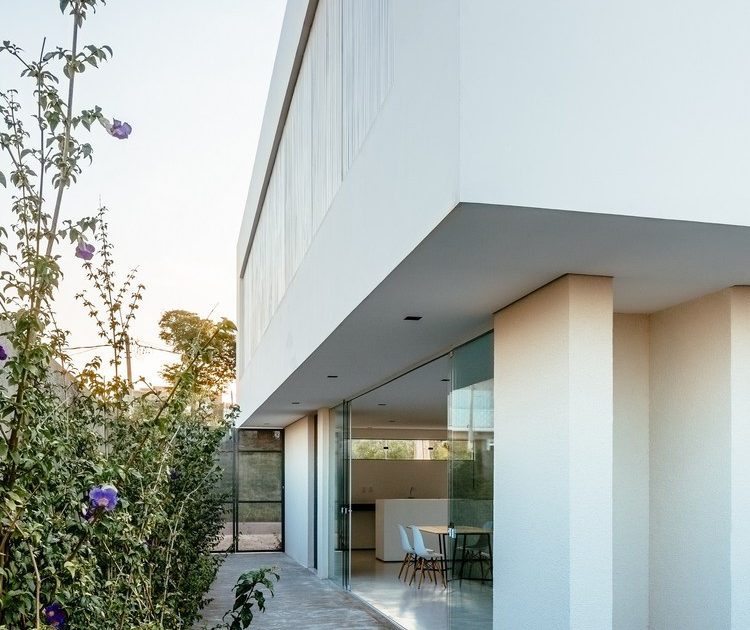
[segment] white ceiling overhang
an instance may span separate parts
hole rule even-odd
[[[282,426],[316,409],[327,407],[365,391],[490,329],[493,313],[556,278],[568,273],[613,276],[615,312],[650,313],[729,286],[750,284],[750,228],[745,227],[603,214],[460,203],[247,420],[245,426]],[[406,315],[422,316],[420,321],[403,321]]]

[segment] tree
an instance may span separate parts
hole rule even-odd
[[[203,318],[192,312],[177,309],[164,312],[159,322],[160,338],[181,355],[181,362],[165,366],[160,374],[171,385],[176,384],[177,380],[184,377],[185,365],[192,365],[201,369],[190,371],[197,375],[191,385],[193,394],[198,398],[213,399],[222,394],[230,383],[235,380],[236,346],[236,325],[225,317],[215,322],[207,318]]]

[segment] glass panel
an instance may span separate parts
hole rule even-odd
[[[235,532],[234,527],[235,517],[234,503],[235,489],[235,460],[234,456],[236,429],[230,429],[220,444],[217,455],[217,463],[222,471],[222,475],[215,489],[224,497],[224,524],[213,550],[219,552],[228,551],[234,551]]]
[[[238,463],[238,501],[282,501],[283,454],[275,452],[245,452],[241,451],[237,453]]]
[[[239,429],[238,450],[243,451],[277,451],[281,452],[283,450],[282,435],[282,430],[248,429]]]
[[[238,502],[238,551],[276,551],[282,549],[282,504],[278,502],[258,503],[248,503]]]
[[[492,559],[494,432],[493,378],[494,374],[493,337],[491,333],[456,349],[451,356],[451,386],[448,417],[449,440],[450,519],[455,532],[451,553],[454,557],[452,577],[464,586],[459,590],[451,589],[449,593],[450,628],[492,628]],[[465,528],[477,528],[470,533]]]
[[[330,434],[330,469],[334,474],[330,475],[330,501],[331,511],[329,521],[331,523],[329,547],[329,569],[330,579],[345,589],[350,589],[350,561],[349,552],[351,531],[350,524],[350,459],[349,455],[350,439],[349,404],[345,403],[332,410],[332,424]]]
[[[444,461],[449,459],[460,460],[473,459],[473,454],[470,449],[468,440],[456,439],[452,441],[446,440],[413,439],[409,440],[396,440],[359,438],[351,440],[351,460],[427,460]]]
[[[218,552],[233,551],[234,549],[234,503],[226,503],[224,506],[224,527],[219,533],[219,537],[215,545],[213,550]]]
[[[235,493],[237,503],[235,509],[236,515],[235,536],[237,551],[260,551],[283,550],[283,477],[284,471],[283,448],[283,431],[267,429],[237,429],[237,449],[235,457],[236,482]]]

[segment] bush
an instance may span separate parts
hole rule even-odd
[[[0,630],[21,630],[44,627],[96,630],[166,629],[191,627],[222,558],[210,553],[223,523],[221,493],[216,489],[221,473],[216,461],[216,449],[232,420],[215,414],[210,391],[197,394],[194,385],[209,367],[210,356],[200,344],[186,349],[170,389],[136,395],[121,369],[123,353],[129,341],[129,328],[144,291],[132,272],[118,286],[103,208],[94,216],[74,221],[61,219],[64,193],[75,182],[93,153],[91,145],[76,138],[73,132],[100,126],[112,137],[125,140],[132,131],[130,124],[105,118],[100,107],[74,111],[74,78],[106,61],[112,53],[108,46],[78,46],[78,34],[88,16],[103,0],[59,0],[62,11],[69,16],[74,33],[72,49],[42,50],[37,60],[27,59],[18,47],[3,41],[0,52],[19,59],[22,77],[31,81],[35,104],[30,119],[35,138],[28,132],[16,89],[0,91],[0,155],[0,184],[12,186],[11,224],[0,228],[0,308]],[[108,370],[98,357],[77,374],[65,353],[67,333],[56,322],[54,300],[62,273],[57,249],[69,242],[86,270],[92,288],[78,296],[111,352]],[[58,73],[67,78],[66,88],[58,91]]]

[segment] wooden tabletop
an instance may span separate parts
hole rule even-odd
[[[478,527],[468,526],[456,526],[454,529],[456,533],[460,535],[469,534],[492,534],[493,530]],[[448,526],[424,525],[417,525],[416,527],[421,531],[427,533],[444,536],[448,534]]]

